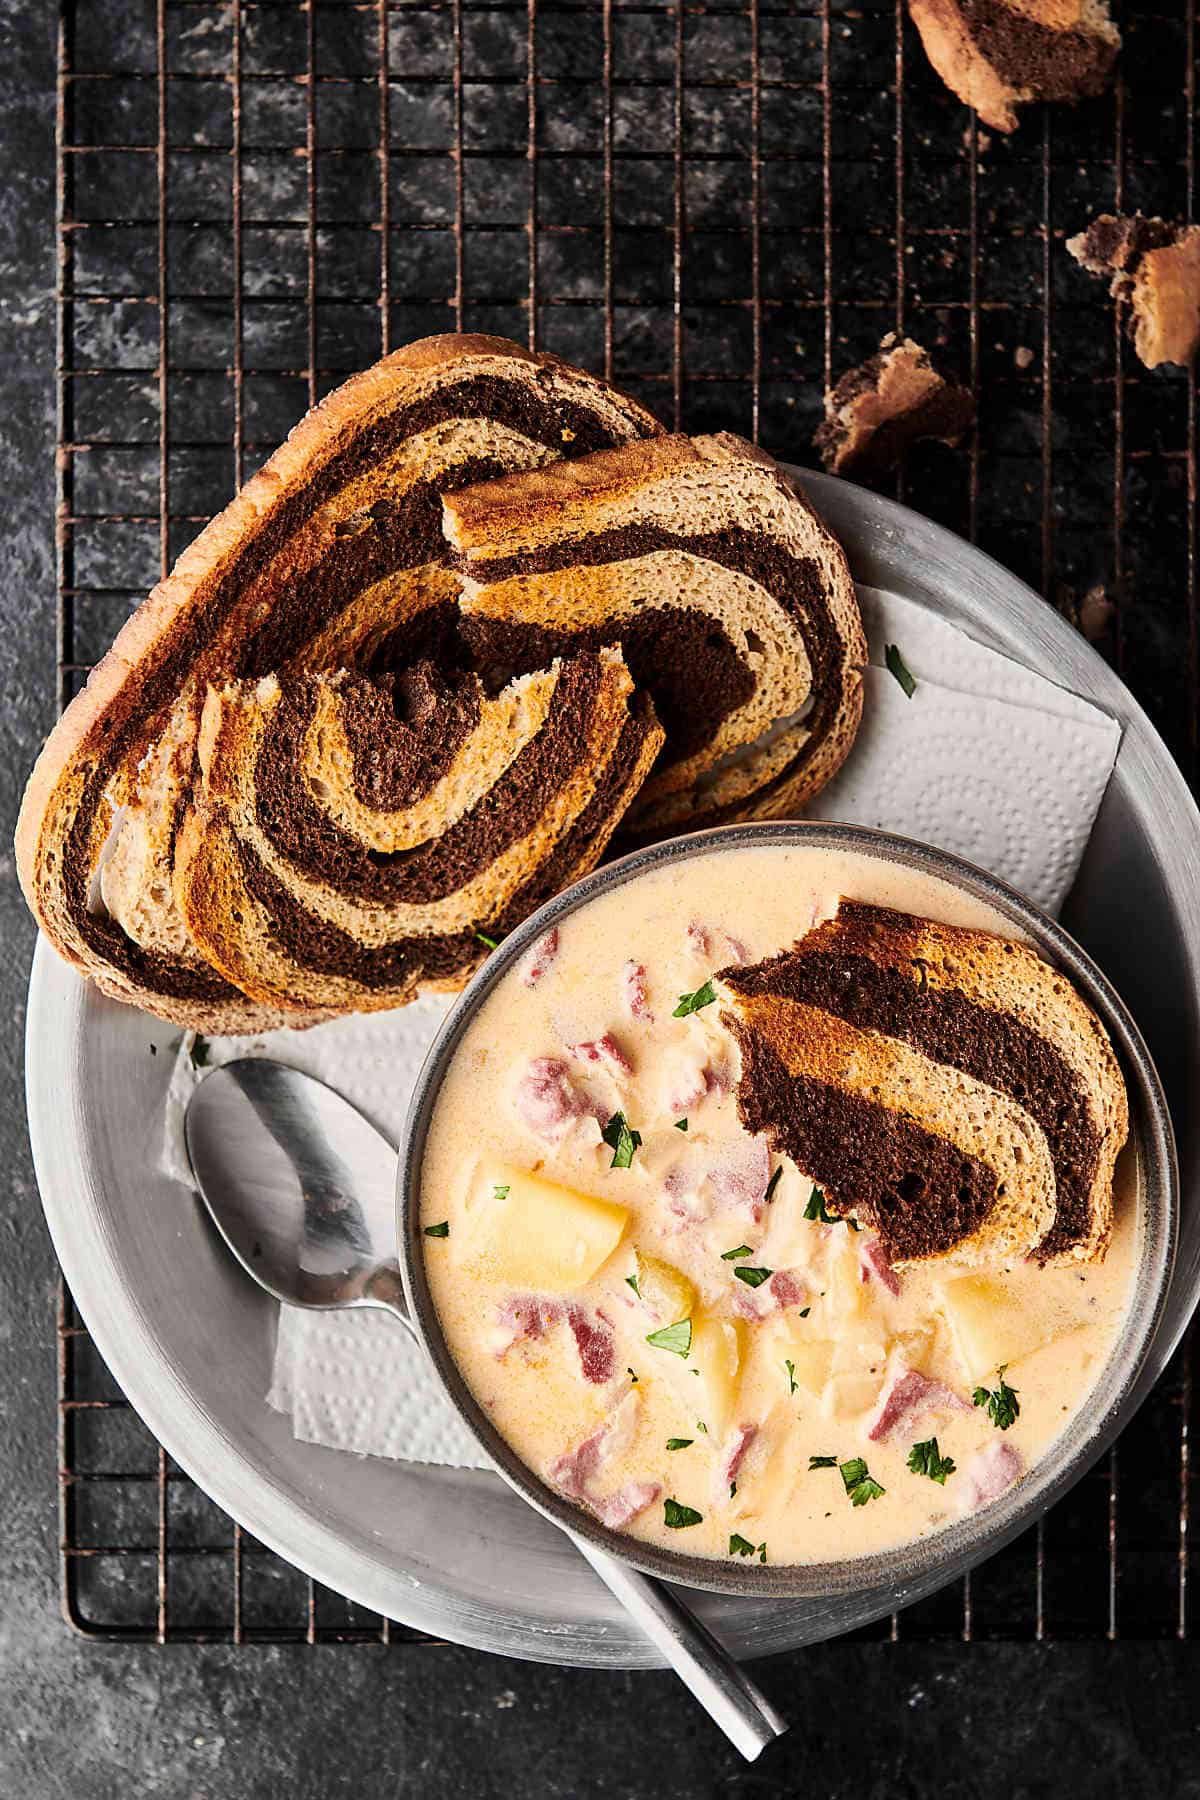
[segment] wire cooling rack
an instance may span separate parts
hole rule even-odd
[[[893,491],[985,547],[1060,605],[1101,584],[1117,609],[1104,646],[1194,780],[1198,747],[1196,398],[1194,376],[1140,370],[1102,292],[1067,258],[1062,241],[1104,208],[1194,216],[1196,4],[1124,5],[1121,74],[1110,94],[1075,109],[1031,109],[1012,138],[984,131],[934,78],[900,0],[371,0],[62,0],[59,63],[59,686],[65,702],[145,590],[314,400],[396,343],[461,326],[525,340],[610,374],[678,428],[739,430],[783,457],[807,462],[826,384],[898,328],[922,340],[977,390],[979,422],[962,451],[915,450]],[[314,1584],[240,1531],[170,1462],[111,1383],[65,1291],[59,1307],[63,1604],[78,1629],[103,1638],[361,1642],[418,1639]],[[1196,1406],[1187,1344],[1117,1448],[1038,1526],[964,1581],[864,1635],[1025,1639],[1189,1636],[1189,1479]]]

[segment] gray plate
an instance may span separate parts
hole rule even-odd
[[[559,1532],[490,1476],[354,1458],[294,1441],[287,1423],[263,1403],[272,1346],[272,1309],[253,1292],[203,1225],[190,1195],[155,1172],[172,1030],[96,995],[39,944],[31,984],[26,1062],[31,1135],[47,1219],[64,1271],[100,1351],[136,1409],[178,1463],[256,1537],[334,1589],[383,1614],[471,1646],[568,1665],[644,1668],[658,1661]],[[1132,1405],[1164,1364],[1190,1317],[1200,1282],[1200,1122],[1188,1102],[1200,1085],[1200,818],[1177,768],[1130,694],[1076,632],[1012,575],[944,530],[892,503],[832,478],[802,474],[803,484],[845,544],[859,580],[905,594],[1110,711],[1125,727],[1117,766],[1063,922],[1098,962],[1129,1006],[1155,1058],[1174,1113],[1182,1181],[1179,1249],[1163,1324]],[[928,1592],[947,1576],[936,1571],[917,1584],[793,1601],[695,1593],[695,1606],[740,1657],[781,1651],[852,1628]]]

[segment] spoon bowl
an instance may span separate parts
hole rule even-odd
[[[277,1300],[317,1309],[381,1305],[407,1318],[395,1252],[395,1150],[368,1119],[333,1089],[284,1065],[262,1058],[241,1058],[214,1070],[196,1087],[185,1116],[185,1139],[196,1182],[219,1232],[244,1269]]]

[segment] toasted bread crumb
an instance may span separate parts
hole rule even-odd
[[[926,350],[912,339],[900,339],[893,333],[884,338],[876,355],[842,375],[825,397],[826,419],[813,438],[825,467],[837,472],[880,472],[894,465],[906,445],[923,438],[935,438],[952,445],[958,442],[974,418],[974,402],[968,390],[939,373]]]
[[[1079,599],[1075,589],[1065,585],[1059,588],[1055,598],[1056,609],[1074,626],[1089,643],[1096,644],[1102,642],[1109,633],[1118,609],[1103,584],[1095,584]]]
[[[1140,361],[1151,370],[1165,363],[1190,366],[1200,345],[1200,226],[1134,215],[1099,215],[1084,231],[1066,242],[1068,251],[1088,273],[1109,279],[1109,289],[1120,311],[1127,314],[1126,327]]]
[[[1072,101],[1100,93],[1107,84],[1122,41],[1104,0],[909,0],[909,10],[931,64],[949,89],[976,112],[984,124],[1004,133],[1013,132],[1018,122],[1017,107],[1036,101]]]

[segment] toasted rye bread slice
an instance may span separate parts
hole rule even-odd
[[[827,1192],[830,1208],[874,1224],[897,1262],[942,1257],[979,1264],[1032,1253],[1042,1262],[1082,1263],[1103,1257],[1111,1233],[1113,1167],[1128,1130],[1127,1098],[1120,1070],[1103,1026],[1064,977],[1024,944],[843,898],[836,914],[807,933],[790,952],[758,965],[723,971],[717,982],[742,1047],[744,1066],[738,1102],[752,1129],[766,1129]],[[930,1134],[923,1146],[912,1128]]]
[[[666,748],[628,823],[627,834],[641,838],[743,818],[788,816],[827,781],[845,759],[860,720],[866,647],[853,586],[843,550],[770,458],[730,433],[709,437],[667,437],[459,490],[445,499],[445,528],[463,576],[463,634],[481,662],[526,670],[578,645],[620,640],[635,679],[650,691],[667,737]]]
[[[209,961],[251,998],[270,1007],[370,1011],[403,1004],[424,987],[460,987],[486,954],[484,937],[499,940],[555,891],[593,868],[663,742],[647,697],[634,690],[619,652],[608,648],[514,681],[492,700],[472,674],[448,680],[426,663],[399,680],[346,674],[273,677],[210,689],[200,731],[203,784],[181,830],[175,858],[176,896],[186,927]]]
[[[1008,134],[1018,126],[1017,107],[1036,101],[1069,102],[1102,92],[1108,81],[1122,41],[1104,0],[909,0],[909,10],[930,61],[944,83],[991,128]]]
[[[30,778],[17,831],[17,866],[28,902],[55,949],[108,992],[169,1018],[207,1031],[248,1030],[273,1022],[205,961],[172,911],[174,845],[194,770],[196,731],[209,684],[317,667],[396,667],[430,654],[451,655],[458,592],[441,537],[440,492],[450,485],[658,434],[660,427],[644,409],[584,372],[496,337],[444,336],[410,344],[340,387],[300,422],[285,443],[183,555],[126,626],[51,735]]]

